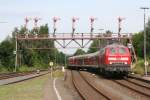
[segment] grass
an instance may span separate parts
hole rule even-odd
[[[50,75],[46,75],[30,80],[18,83],[9,85],[0,86],[0,100],[42,100],[43,98],[43,88],[45,83]]]
[[[57,70],[53,73],[53,77],[60,77],[64,76],[64,74],[61,70]]]
[[[135,68],[134,66],[133,71],[134,73],[144,75],[145,71],[144,62],[144,60],[140,60],[135,64]],[[147,66],[147,67],[148,70],[146,71],[150,72],[150,66]]]
[[[41,76],[33,79],[18,83],[14,84],[0,86],[0,100],[43,100],[43,95],[44,97],[43,92],[44,90],[43,89],[45,84],[48,79],[49,77],[50,79],[50,74],[42,76]],[[53,72],[53,76],[55,77],[59,77],[63,76],[64,73],[60,70],[55,70],[57,71]]]
[[[23,65],[25,66],[22,66],[18,67],[17,71],[19,72],[23,72],[36,70],[36,68],[34,67],[30,67]]]
[[[48,78],[49,75],[44,75],[46,76],[41,77],[26,81],[15,84],[0,86],[0,100],[42,100],[43,97],[42,90],[45,83]]]
[[[25,65],[23,65],[17,68],[18,73],[19,72],[22,72],[31,71],[39,69],[41,70],[46,69],[47,69],[49,68],[45,66],[41,67],[36,67],[38,66],[34,67],[36,66],[29,67]]]
[[[8,69],[4,68],[6,67],[0,66],[0,73],[8,73],[9,72]]]
[[[44,66],[40,67],[35,66],[37,67],[33,66],[29,67],[30,66],[24,65],[17,67],[17,72],[22,72],[31,71],[39,69],[43,70],[41,69],[48,69],[48,67],[46,66],[42,67]],[[13,67],[10,68],[12,69],[8,69],[9,67],[0,66],[0,73],[5,73],[14,72],[15,70],[15,68]]]

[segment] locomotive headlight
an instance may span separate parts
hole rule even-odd
[[[127,62],[124,62],[124,64],[127,64]]]
[[[112,64],[112,62],[109,63]]]

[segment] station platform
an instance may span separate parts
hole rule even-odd
[[[68,92],[70,91],[66,88],[65,83],[63,79],[63,77],[59,77],[61,78],[49,78],[47,82],[44,87],[44,99],[42,100],[75,100],[71,93],[72,92]]]

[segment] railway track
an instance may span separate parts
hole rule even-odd
[[[41,70],[40,73],[38,73],[35,71],[24,72],[12,73],[6,73],[0,74],[0,85],[6,85],[16,83],[27,80],[37,77],[44,75],[50,72],[47,70]]]
[[[146,88],[150,90],[150,81],[145,80],[147,81],[144,80],[141,80],[140,78],[140,80],[135,78],[131,78],[129,77],[124,79],[129,82],[144,88]]]
[[[89,82],[84,79],[84,77],[79,73],[81,72],[73,71],[72,72],[72,77],[73,83],[75,87],[77,90],[77,91],[83,99],[88,100],[101,100],[99,99],[106,100],[110,100],[110,98],[101,93],[99,90],[92,86]]]
[[[104,78],[100,76],[93,78],[95,75],[93,77],[92,73],[90,73],[83,71],[72,71],[72,80],[75,87],[77,91],[83,99],[88,100],[98,100],[102,99],[109,100],[121,100],[129,98],[134,98],[138,99],[149,100],[150,96],[150,85],[147,81],[135,78],[131,78],[115,79],[110,79]],[[118,89],[119,87],[126,90],[123,91],[122,93],[121,89],[119,95],[115,95],[119,92],[115,92],[115,93],[107,88],[104,87],[107,85],[103,86],[103,83],[105,84],[105,81],[108,86],[112,86],[108,84],[112,84],[111,83],[115,86],[114,89],[117,85]],[[130,95],[131,96],[126,98],[124,94],[125,91],[128,91]],[[104,81],[104,82],[100,82],[100,85],[98,81]]]
[[[138,80],[143,82],[146,83],[150,84],[150,81],[142,78],[136,75],[129,75],[128,78]],[[150,74],[149,73],[149,75],[150,75]]]
[[[120,85],[129,89],[130,89],[130,90],[142,95],[147,97],[150,98],[150,84],[149,84],[145,82],[134,79],[126,78],[125,79],[115,80],[111,80],[114,82]]]
[[[35,71],[31,71],[29,72],[24,72],[10,73],[6,73],[0,74],[0,80],[12,78],[20,76],[23,76],[35,73]]]
[[[36,74],[38,72],[35,70],[33,71],[22,72],[18,72],[6,73],[1,73],[0,76],[0,80],[2,80],[16,77],[28,75],[32,74]],[[47,71],[45,70],[40,70],[40,72]]]

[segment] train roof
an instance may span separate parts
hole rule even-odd
[[[99,51],[96,52],[88,54],[80,55],[69,57],[69,59],[74,58],[80,58],[89,57],[89,58],[94,56],[100,53],[99,52]]]
[[[76,58],[81,58],[90,57],[88,58],[98,55],[100,53],[100,49],[99,51],[92,53],[88,54],[80,55],[69,57],[69,59]],[[117,47],[127,47],[121,44],[113,43],[115,44],[108,45],[105,47],[104,48]]]
[[[115,43],[114,44],[108,45],[104,48],[115,47],[127,47],[121,44]]]

